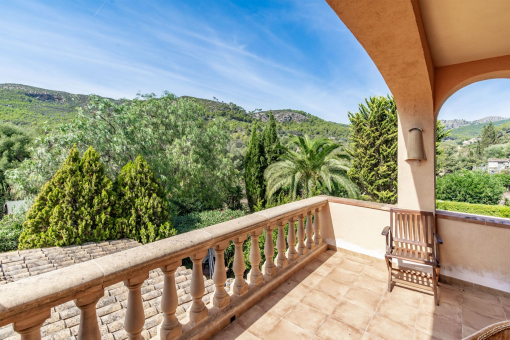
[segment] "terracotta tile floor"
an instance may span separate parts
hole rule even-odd
[[[417,339],[461,339],[493,323],[510,319],[510,299],[496,296],[483,292],[465,289],[458,286],[440,285],[440,306],[434,306],[433,295],[406,288],[395,286],[391,294],[387,292],[387,273],[385,263],[379,260],[370,261],[339,252],[327,251],[291,278],[213,338],[217,340],[242,339],[265,339],[288,340],[311,339],[361,339],[365,340],[380,339],[402,340]]]

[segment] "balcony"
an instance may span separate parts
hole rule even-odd
[[[510,318],[510,299],[509,258],[510,231],[508,220],[438,211],[436,227],[445,242],[440,248],[441,271],[438,306],[434,305],[432,295],[423,289],[398,286],[388,293],[388,274],[383,259],[386,244],[381,231],[389,222],[389,205],[320,196],[273,208],[237,219],[148,244],[114,252],[111,244],[100,251],[84,245],[75,259],[92,259],[57,269],[55,264],[39,271],[18,264],[27,274],[0,285],[0,339],[152,339],[275,339],[285,337],[300,339],[462,339],[490,325],[504,325]],[[231,240],[235,244],[234,269],[235,279],[227,289],[222,257]],[[212,281],[203,278],[202,261],[211,247],[217,258]],[[263,252],[267,260],[263,265],[257,240],[263,232],[271,242],[274,228],[278,230],[276,243],[277,255],[268,241]],[[252,243],[249,259],[252,269],[246,274],[242,248],[244,242]],[[182,268],[182,260],[189,257],[193,263],[193,270]],[[297,225],[296,233],[292,227],[285,238],[285,227],[289,223]],[[2,271],[10,263],[3,256]]]

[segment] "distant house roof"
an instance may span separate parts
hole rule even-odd
[[[18,200],[16,201],[6,201],[5,204],[7,215],[13,214],[18,212],[23,208],[25,200]]]
[[[135,247],[140,246],[138,242],[127,239],[96,243],[88,243],[80,246],[56,247],[0,253],[0,284],[7,284],[30,276],[34,276],[78,263],[90,260]],[[128,290],[122,282],[110,286],[105,288],[105,294],[96,305],[97,313],[102,340],[119,340],[128,338],[123,326],[127,305]],[[69,339],[77,339],[79,325],[80,311],[73,300],[52,308],[50,319],[48,318],[41,329],[42,340]],[[142,335],[146,339],[154,338],[157,332],[157,328],[163,319],[163,315],[160,307],[164,276],[160,269],[151,270],[149,278],[142,285],[142,297],[146,321]],[[175,279],[179,305],[176,312],[177,319],[181,320],[187,317],[187,311],[191,305],[192,298],[190,294],[191,270],[180,266],[175,273]],[[0,339],[20,339],[10,325],[0,327]],[[206,280],[204,275],[205,287],[204,302],[208,303],[215,287],[212,280]]]

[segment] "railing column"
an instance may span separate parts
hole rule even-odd
[[[161,300],[161,308],[163,312],[163,320],[161,324],[158,328],[157,338],[164,340],[174,339],[182,334],[182,326],[175,315],[178,304],[178,299],[175,278],[175,272],[182,263],[182,261],[175,261],[160,268],[165,276],[164,280],[163,293]]]
[[[32,315],[28,317],[24,317],[18,321],[13,323],[13,328],[16,332],[20,334],[21,340],[41,340],[41,332],[40,330],[45,320],[51,317],[51,312],[50,308],[45,310],[40,312]]]
[[[296,243],[295,224],[295,220],[292,216],[288,221],[289,226],[288,231],[287,241],[288,245],[288,249],[286,253],[287,259],[288,257],[289,262],[296,260],[299,256],[298,252],[296,250]]]
[[[240,296],[244,294],[248,291],[248,285],[245,280],[243,276],[244,276],[245,267],[243,251],[242,246],[247,237],[245,235],[232,239],[235,246],[233,269],[235,277],[233,288],[233,295]]]
[[[277,243],[277,248],[278,252],[277,259],[277,269],[281,269],[287,266],[288,264],[288,260],[285,255],[286,245],[285,239],[284,228],[285,224],[284,221],[279,221],[277,225],[278,226]]]
[[[81,311],[78,335],[78,340],[93,340],[100,339],[101,337],[100,331],[97,318],[96,310],[96,306],[100,298],[104,296],[104,291],[101,286],[101,288],[85,296],[75,299],[74,301],[76,305]]]
[[[320,219],[319,217],[321,208],[320,207],[315,209],[314,219],[313,223],[314,235],[314,240],[316,245],[320,245],[322,242],[322,238],[320,232],[321,227],[320,223]]]
[[[141,332],[145,323],[145,317],[141,292],[141,287],[145,280],[149,277],[149,272],[141,274],[124,281],[124,285],[128,288],[128,293],[127,308],[125,317],[124,328],[127,334],[129,340],[142,340]]]
[[[249,257],[252,268],[249,274],[249,281],[250,285],[259,285],[263,283],[263,276],[259,268],[260,263],[261,259],[259,245],[259,237],[263,230],[258,230],[250,233],[251,238],[251,242],[250,257]]]
[[[215,252],[216,257],[214,270],[213,279],[215,286],[215,290],[214,295],[211,297],[211,301],[214,307],[223,308],[229,305],[230,301],[230,296],[225,289],[225,285],[227,278],[225,269],[224,252],[229,245],[229,241],[225,241],[220,243],[213,248]]]
[[[208,310],[205,305],[202,299],[204,294],[205,288],[203,277],[202,266],[202,262],[204,258],[208,253],[208,250],[204,250],[191,256],[190,259],[192,260],[193,264],[191,283],[190,290],[190,294],[192,298],[192,304],[188,312],[190,323],[197,324],[208,316]]]
[[[306,233],[307,237],[306,244],[307,248],[309,251],[314,249],[315,248],[315,244],[313,240],[312,220],[312,212],[308,210],[307,214],[306,229]]]
[[[265,258],[266,260],[262,267],[263,272],[265,277],[268,279],[275,275],[277,270],[276,266],[274,262],[274,250],[273,235],[273,231],[276,226],[274,225],[267,225],[265,228],[265,236],[266,234],[264,249]]]
[[[306,245],[304,241],[305,239],[304,221],[304,217],[302,214],[298,216],[298,227],[297,231],[298,243],[298,254],[301,256],[306,254],[307,253],[307,249]]]

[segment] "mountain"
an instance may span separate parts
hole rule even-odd
[[[73,94],[61,91],[50,90],[19,84],[0,84],[0,122],[10,122],[20,125],[37,126],[47,122],[53,126],[71,121],[76,115],[77,109],[88,103],[90,95]],[[279,124],[279,131],[281,135],[298,134],[307,134],[314,137],[322,137],[334,139],[340,141],[345,141],[349,134],[349,125],[341,124],[326,121],[303,111],[288,109],[279,110],[271,110]],[[206,108],[207,114],[203,119],[214,119],[219,116],[224,117],[229,125],[236,134],[248,131],[254,121],[259,121],[262,128],[269,119],[269,111],[258,111],[249,112],[234,103],[225,103],[218,100],[211,100],[186,96],[200,103]]]
[[[460,140],[468,140],[475,137],[480,137],[483,127],[490,122],[493,122],[494,126],[498,127],[510,122],[509,118],[490,116],[492,117],[487,117],[477,120],[473,121],[459,120],[450,120],[441,122],[446,125],[445,122],[450,122],[450,129],[454,128],[447,139]],[[452,123],[454,121],[459,125],[461,121],[468,123],[463,125],[457,126]]]
[[[497,122],[503,120],[508,120],[509,118],[502,117],[498,116],[490,116],[484,118],[472,121],[468,121],[464,119],[443,120],[439,120],[441,121],[443,125],[445,125],[446,129],[453,129],[465,126],[481,124],[485,124],[489,122]]]

